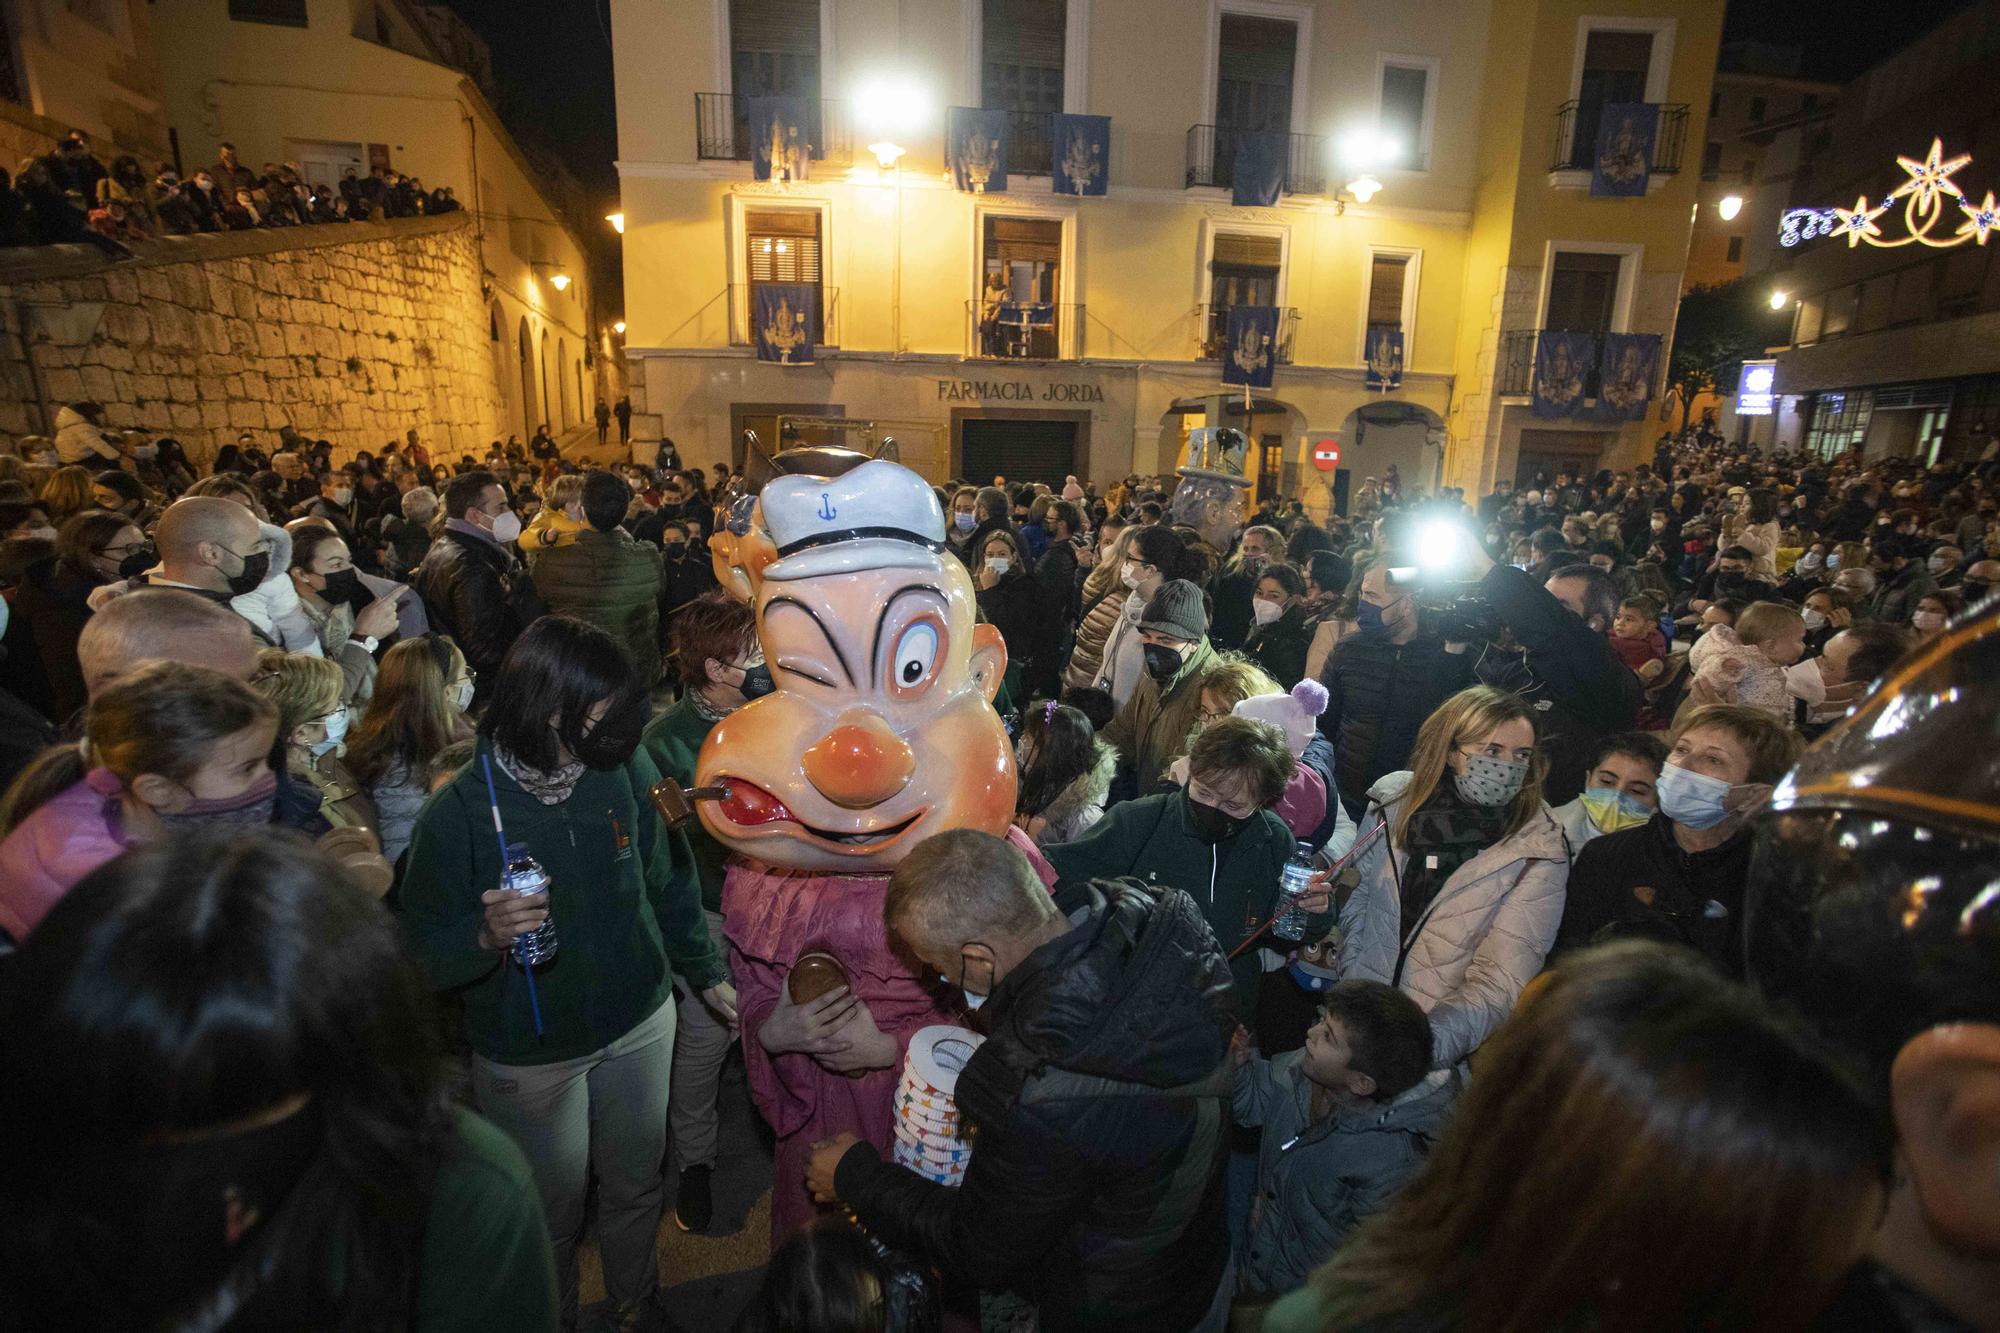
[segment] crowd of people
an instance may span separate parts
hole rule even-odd
[[[806,1184],[833,1212],[780,1243],[741,1328],[919,1330],[1025,1299],[1046,1330],[1150,1327],[1393,1330],[1990,1328],[2000,1269],[1938,1236],[1991,1236],[1993,1184],[1952,1212],[1909,1180],[1954,1152],[1993,1165],[1991,1104],[1916,1147],[1880,1068],[1752,992],[1756,835],[1777,784],[1883,678],[1921,666],[2000,582],[2000,475],[1988,466],[1772,454],[1686,436],[1629,470],[1539,475],[1476,497],[1369,476],[1340,514],[1269,496],[1225,550],[1174,517],[1175,476],[938,487],[937,512],[1007,658],[994,703],[1015,742],[1017,841],[961,829],[919,842],[890,877],[885,925],[989,1034],[959,1099],[978,1136],[962,1189],[933,1187],[845,1135],[813,1152]],[[660,1327],[658,1225],[712,1226],[718,1080],[737,1040],[857,1073],[895,1061],[898,1046],[843,989],[743,1024],[719,914],[726,850],[701,828],[663,823],[650,794],[664,776],[689,786],[708,732],[799,668],[764,660],[753,609],[719,587],[707,544],[747,481],[727,465],[685,469],[668,441],[652,462],[579,468],[543,432],[449,460],[408,436],[339,460],[328,441],[247,433],[206,461],[80,402],[0,459],[0,989],[18,1020],[1,1040],[0,1128],[20,1156],[0,1178],[0,1272],[36,1327],[577,1326],[580,1237],[593,1217],[613,1327]],[[1990,909],[1925,1003],[1989,1036],[1965,1059],[1995,1078],[2000,966]],[[503,884],[572,884],[559,901]],[[1946,967],[1914,952],[1871,967]]]
[[[149,172],[133,154],[118,154],[107,162],[94,153],[86,132],[72,129],[49,153],[21,160],[11,179],[0,169],[0,246],[88,243],[118,255],[127,241],[146,241],[159,236],[400,218],[455,212],[462,207],[449,185],[427,190],[419,179],[380,165],[363,174],[350,166],[336,183],[311,181],[296,162],[266,162],[256,170],[239,160],[234,143],[221,142],[217,161],[184,176],[170,163]]]

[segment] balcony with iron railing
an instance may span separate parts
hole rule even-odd
[[[753,324],[756,314],[755,292],[759,286],[786,285],[751,283],[747,284],[731,284],[728,289],[728,307],[731,313],[730,341],[733,346],[754,346],[756,342]],[[838,348],[841,341],[840,308],[840,287],[821,284],[799,284],[817,287],[819,294],[818,317],[811,331],[814,347],[823,349]]]
[[[1229,127],[1194,125],[1189,128],[1186,138],[1186,188],[1206,187],[1233,188],[1238,145],[1235,131]],[[1326,181],[1325,169],[1328,141],[1324,135],[1289,134],[1283,191],[1294,194],[1318,194],[1324,192]]]
[[[1572,100],[1556,108],[1551,172],[1591,172],[1596,156],[1598,135],[1606,105]],[[1658,120],[1650,163],[1650,174],[1671,175],[1681,170],[1688,128],[1688,105],[1677,104],[1656,104]]]
[[[695,93],[698,160],[750,161],[754,153],[749,116],[750,97],[723,93]],[[845,100],[808,100],[805,130],[812,161],[833,166],[846,166],[852,162],[852,137]]]
[[[1223,359],[1227,345],[1227,329],[1231,305],[1210,303],[1196,306],[1197,360],[1218,361]],[[1274,364],[1293,365],[1293,350],[1295,335],[1300,316],[1297,308],[1285,307],[1279,310]]]
[[[1500,334],[1495,375],[1495,393],[1502,397],[1528,397],[1533,393],[1537,341],[1541,330],[1525,329],[1504,331]],[[1603,336],[1593,335],[1593,342],[1584,376],[1584,399],[1593,401],[1599,397],[1603,379],[1603,361],[1607,348]],[[1662,366],[1656,366],[1648,392],[1656,398],[1662,390]]]
[[[1052,171],[1054,112],[1010,110],[1008,114],[1008,136],[1007,169],[1010,175],[1035,176],[1050,176]]]
[[[1083,304],[1053,303],[984,302],[966,301],[966,357],[977,359],[1023,361],[1077,360],[1082,357],[1086,308]]]

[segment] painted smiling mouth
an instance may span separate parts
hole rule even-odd
[[[815,827],[799,819],[774,795],[741,779],[721,778],[716,783],[728,789],[729,795],[717,803],[724,818],[741,827],[750,828],[779,823],[790,824],[813,838],[845,847],[864,848],[894,840],[915,824],[926,813],[923,809],[894,824],[856,832],[846,832]]]

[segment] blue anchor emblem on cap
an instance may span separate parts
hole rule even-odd
[[[836,511],[830,501],[829,493],[822,492],[821,499],[821,504],[817,517],[824,521],[832,521],[836,516]]]

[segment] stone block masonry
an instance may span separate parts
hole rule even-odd
[[[468,212],[437,217],[165,238],[135,246],[135,259],[111,263],[85,246],[0,250],[0,437],[44,432],[56,407],[84,398],[105,404],[109,424],[174,436],[199,460],[249,429],[268,447],[287,423],[309,439],[328,439],[341,457],[400,438],[412,427],[438,458],[478,452],[505,433],[477,234]]]

